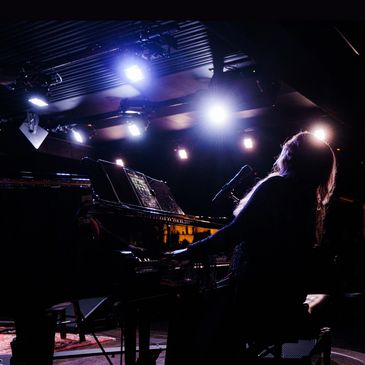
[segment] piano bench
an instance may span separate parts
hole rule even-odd
[[[319,330],[318,334],[309,337],[300,335],[296,338],[292,338],[290,337],[273,339],[265,343],[247,342],[245,352],[245,360],[249,359],[250,364],[264,365],[265,364],[278,364],[276,365],[289,364],[316,365],[320,364],[325,365],[331,365],[330,355],[331,357],[331,343],[330,328],[324,327]]]
[[[57,317],[57,326],[58,324],[61,339],[65,339],[67,336],[67,330],[66,325],[73,322],[73,321],[67,320],[66,309],[72,305],[74,314],[74,321],[76,323],[79,337],[80,342],[86,341],[82,315],[78,301],[70,301],[66,302],[59,303],[48,308],[47,312],[55,313]]]
[[[330,328],[322,324],[322,316],[326,314],[324,309],[328,303],[328,296],[321,294],[309,294],[304,303],[304,308],[307,308],[308,316],[296,315],[289,321],[275,327],[265,328],[259,331],[255,330],[251,338],[245,341],[244,357],[249,359],[251,364],[295,364],[312,365],[316,364],[330,365],[331,345],[331,333]]]

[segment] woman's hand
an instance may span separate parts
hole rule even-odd
[[[180,249],[168,252],[165,253],[165,258],[168,259],[178,261],[180,262],[189,260],[190,259],[189,257],[187,248],[183,248],[185,249]]]

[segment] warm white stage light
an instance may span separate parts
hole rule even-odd
[[[120,158],[119,158],[115,160],[115,163],[120,166],[124,167],[124,165],[125,165],[123,160]]]
[[[187,150],[183,148],[179,148],[178,150],[178,154],[179,158],[183,160],[188,159],[188,155]]]
[[[314,128],[312,132],[315,137],[323,141],[326,141],[328,137],[327,132],[326,133],[325,129],[321,128]]]
[[[254,142],[252,138],[250,137],[244,137],[243,140],[243,145],[245,149],[253,149],[254,145]]]

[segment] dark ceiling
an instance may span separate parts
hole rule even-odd
[[[207,90],[212,84],[213,74],[217,84],[224,85],[237,95],[244,93],[244,100],[238,108],[244,118],[260,114],[260,108],[270,108],[280,95],[289,94],[279,100],[283,105],[292,103],[294,98],[297,105],[307,109],[316,107],[302,97],[275,75],[267,71],[265,64],[260,65],[248,54],[240,39],[231,39],[234,29],[227,28],[227,24],[194,21],[23,21],[2,24],[0,41],[1,51],[0,60],[1,80],[1,113],[4,120],[15,119],[30,108],[26,101],[26,93],[39,86],[46,85],[49,91],[50,105],[46,110],[33,110],[41,116],[41,125],[49,129],[60,124],[91,123],[101,132],[96,134],[96,141],[123,137],[122,131],[114,134],[104,129],[121,125],[120,105],[133,103],[148,113],[153,125],[165,129],[184,129],[192,126],[195,122],[193,99],[203,90]],[[148,60],[152,75],[148,85],[131,85],[118,73],[118,60],[127,53],[138,53]]]
[[[363,52],[365,52],[364,22],[317,22],[181,21],[73,20],[63,21],[51,20],[0,22],[0,135],[14,132],[25,119],[26,112],[32,111],[39,116],[39,125],[50,133],[38,152],[77,158],[81,155],[69,152],[82,147],[70,143],[64,127],[75,125],[87,125],[95,131],[87,149],[99,157],[112,158],[115,150],[128,155],[137,169],[146,169],[148,173],[162,175],[164,170],[150,167],[167,163],[166,151],[161,149],[158,156],[151,153],[148,149],[129,142],[126,137],[124,109],[133,108],[147,118],[150,145],[157,149],[165,142],[170,148],[179,143],[188,143],[199,152],[203,163],[210,159],[209,153],[201,150],[208,143],[218,153],[216,142],[198,140],[195,136],[201,126],[197,100],[205,93],[221,88],[236,100],[236,135],[249,131],[259,134],[267,146],[260,152],[262,158],[271,156],[267,164],[262,164],[261,173],[267,171],[275,153],[285,138],[300,130],[309,128],[314,121],[320,120],[330,125],[334,132],[332,141],[347,179],[363,181],[364,151],[362,140],[364,134],[363,89],[365,79]],[[118,73],[117,63],[126,54],[139,54],[148,63],[151,74],[148,85],[132,85]],[[43,110],[30,109],[25,98],[27,91],[43,85],[49,89],[50,106]],[[234,157],[232,151],[225,150],[233,162],[224,166],[213,190],[242,164],[242,156]],[[343,191],[363,196],[360,182],[352,191],[350,182]],[[211,172],[217,174],[220,164],[214,160]],[[260,164],[252,155],[244,162]],[[208,175],[202,172],[201,180]],[[176,173],[172,178],[179,179]]]

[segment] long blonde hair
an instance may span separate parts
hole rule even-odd
[[[283,146],[280,154],[273,165],[271,173],[257,183],[243,199],[238,204],[234,212],[236,216],[245,206],[259,185],[271,177],[276,176],[290,177],[297,181],[297,183],[305,186],[315,194],[316,200],[316,233],[317,243],[320,243],[323,235],[323,226],[326,213],[326,208],[333,193],[335,186],[335,179],[337,170],[335,154],[329,144],[319,139],[310,132],[305,131],[298,133],[289,139]]]

